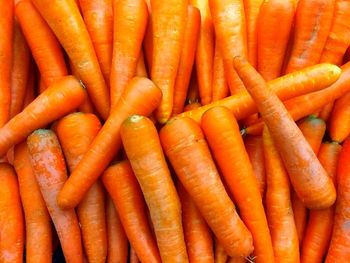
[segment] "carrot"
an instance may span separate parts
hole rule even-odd
[[[74,0],[67,0],[54,2],[53,4],[51,0],[31,0],[55,34],[70,58],[78,72],[81,79],[86,86],[91,99],[98,112],[102,117],[103,119],[107,119],[110,107],[109,96],[105,81],[101,72],[93,45],[78,8]]]
[[[25,90],[25,95],[21,111],[31,103],[36,97],[36,87],[35,70],[33,69],[33,65],[31,62],[31,64],[29,67],[29,74],[26,87]]]
[[[149,115],[158,105],[161,99],[161,90],[155,86],[152,81],[145,78],[135,77],[130,81],[118,103],[113,109],[109,117],[98,134],[93,141],[90,147],[65,184],[58,197],[58,203],[61,208],[72,208],[78,205],[88,190],[107,167],[109,163],[121,148],[120,127],[123,121],[130,115],[135,114]]]
[[[135,251],[132,247],[130,247],[129,258],[129,263],[139,263],[140,261]]]
[[[194,67],[192,74],[190,81],[190,82],[187,94],[187,99],[186,99],[188,104],[196,103],[197,101],[199,104],[199,90],[198,86],[197,73],[195,68]]]
[[[208,0],[190,0],[190,3],[195,7],[199,9],[201,18],[201,22],[198,43],[196,54],[196,69],[198,73],[197,76],[200,99],[201,104],[205,105],[211,102],[212,98],[212,74],[213,68],[214,50],[214,46],[215,40],[213,22],[211,17],[209,5]]]
[[[223,247],[217,239],[215,239],[215,263],[226,263],[228,258],[228,256]]]
[[[115,208],[112,200],[108,197],[106,201],[106,217],[108,245],[107,263],[112,263],[117,262],[126,263],[128,255],[128,241],[126,236],[122,225],[120,221],[119,216]]]
[[[118,211],[119,215],[127,236],[131,245],[142,262],[161,262],[158,249],[157,244],[152,235],[148,221],[145,202],[142,193],[141,189],[128,161],[123,161],[114,165],[113,165],[106,169],[102,176],[102,180],[114,203]]]
[[[102,185],[98,180],[89,190],[86,194],[84,198],[77,207],[77,213],[81,228],[82,234],[82,238],[84,250],[89,262],[105,262],[107,254],[107,233],[105,219],[105,210],[104,193]],[[62,148],[70,172],[73,172],[81,159],[88,149],[91,143],[101,128],[101,123],[95,115],[91,114],[86,114],[77,112],[66,116],[57,123],[56,132]]]
[[[211,235],[210,229],[194,203],[192,199],[183,186],[178,181],[177,188],[180,199],[182,208],[182,219],[185,238],[187,250],[190,262],[209,262],[213,263],[214,261],[213,241]]]
[[[301,248],[301,261],[306,263],[317,262],[321,263],[323,258],[326,254],[331,237],[333,224],[334,212],[334,206],[326,209],[320,210],[311,210],[310,212],[309,219],[303,241]],[[321,163],[328,173],[330,177],[332,177],[334,183],[336,184],[336,173],[338,157],[342,147],[337,143],[323,143],[319,151],[318,157]]]
[[[184,107],[184,112],[187,111],[193,110],[198,108],[202,106],[201,105],[199,102],[196,102],[188,104]]]
[[[225,75],[223,57],[219,48],[219,46],[216,39],[213,67],[213,73],[212,94],[212,101],[214,102],[224,98],[228,96],[229,90]]]
[[[140,50],[140,54],[138,58],[136,70],[136,76],[141,77],[148,77],[147,69],[146,68],[144,57],[144,53],[142,49]]]
[[[148,16],[147,6],[144,0],[119,0],[114,2],[114,16],[113,49],[113,54],[110,79],[111,93],[111,104],[113,108],[116,105],[129,81],[135,76],[136,72],[138,58],[140,54],[143,39],[146,27]]]
[[[68,74],[62,50],[60,44],[51,29],[30,0],[21,0],[16,6],[15,13],[16,11],[16,16],[21,27],[24,35],[35,61],[38,66],[43,83],[48,87],[55,81]]]
[[[273,251],[270,234],[263,205],[262,196],[259,188],[259,184],[245,148],[244,143],[241,137],[239,128],[233,114],[227,109],[223,107],[216,107],[209,110],[203,115],[201,125],[207,140],[212,151],[215,159],[229,189],[239,209],[243,221],[251,232],[253,237],[254,247],[254,253],[257,258],[257,262],[273,262]]]
[[[248,62],[239,58],[234,58],[234,64],[235,68],[255,102],[259,111],[270,131],[271,135],[277,146],[287,170],[292,184],[296,193],[307,208],[318,209],[330,207],[335,202],[336,196],[336,192],[333,183],[320,163],[312,149],[282,103],[277,96],[267,85],[263,79]]]
[[[272,0],[268,1],[264,1],[260,9],[260,12],[258,20],[257,39],[257,68],[259,72],[267,82],[268,81],[273,80],[281,75],[282,68],[292,27],[295,10],[293,0]]]
[[[290,74],[284,76],[269,82],[268,85],[278,96],[282,100],[286,100],[300,95],[309,93],[313,91],[323,89],[334,83],[339,78],[341,71],[335,66],[328,64],[321,64]],[[242,91],[240,93],[223,99],[201,107],[195,110],[184,113],[179,116],[188,116],[198,122],[199,122],[205,111],[216,106],[224,106],[231,110],[234,114],[237,120],[243,119],[254,113],[258,112],[254,102],[247,91]],[[343,69],[347,72],[343,74],[343,79],[334,86],[334,90],[339,88],[339,93],[331,93],[333,97],[342,94],[340,90],[345,90],[346,88],[345,84],[348,77],[348,66],[344,66]],[[299,107],[298,105],[298,110],[304,110]],[[315,103],[320,103],[317,101],[312,101]],[[341,86],[337,84],[341,82]],[[322,107],[322,104],[318,108]]]
[[[22,142],[21,144],[16,145],[14,153],[14,167],[18,176],[19,188],[22,203],[25,217],[26,243],[26,262],[31,263],[44,263],[52,261],[52,235],[51,220],[43,198],[32,167],[30,161],[30,157],[26,142]]]
[[[250,262],[254,262],[254,256],[252,259],[248,258],[247,261],[245,258],[239,257],[229,257],[227,261],[227,263],[243,263]]]
[[[183,117],[175,118],[162,128],[160,132],[160,138],[165,152],[182,184],[192,198],[195,204],[221,244],[228,255],[247,256],[253,251],[252,237],[251,234],[236,212],[235,207],[228,195],[221,180],[218,172],[210,153],[209,149],[199,125],[189,118]]]
[[[20,113],[15,116],[4,126],[0,130],[0,156],[2,156],[14,145],[22,141],[34,130],[44,126],[74,110],[84,100],[85,92],[78,81],[73,76],[67,76],[56,82],[48,89],[39,96]]]
[[[329,120],[329,134],[333,141],[343,142],[348,136],[350,133],[350,105],[349,100],[350,96],[350,92],[348,92],[343,96],[341,97],[336,101]]]
[[[0,194],[1,198],[0,205],[1,209],[0,218],[1,239],[0,246],[0,262],[7,263],[19,263],[23,262],[24,238],[24,222],[17,178],[14,170],[12,166],[6,163],[0,163],[0,178],[1,182],[0,187]]]
[[[247,42],[245,18],[243,0],[209,0],[209,4],[214,24],[216,34],[217,42],[223,56],[225,72],[231,93],[234,94],[240,91],[244,90],[244,85],[233,68],[232,63],[234,57],[239,55],[247,58]]]
[[[107,84],[109,83],[110,74],[111,70],[112,50],[113,34],[113,15],[112,0],[79,0],[80,7],[85,24],[90,36],[92,43],[94,47],[101,71]]]
[[[144,50],[146,65],[147,63],[148,72],[151,73],[152,69],[153,48],[153,35],[152,18],[152,14],[150,8],[149,8],[147,25],[143,43],[143,52]]]
[[[245,149],[249,157],[250,162],[251,162],[255,177],[257,178],[258,183],[260,192],[262,197],[264,197],[264,195],[266,187],[266,179],[264,163],[263,144],[262,137],[260,136],[247,136],[244,141],[245,145]]]
[[[289,73],[318,63],[321,57],[321,54],[327,40],[327,38],[331,28],[335,4],[335,0],[300,0],[297,7],[296,13],[294,38],[290,58],[286,68],[286,72]]]
[[[182,48],[180,60],[174,88],[174,97],[173,108],[172,115],[182,113],[184,106],[191,76],[194,59],[198,41],[198,35],[200,27],[200,15],[199,10],[191,5],[189,5],[187,11],[188,9],[185,31],[183,47]]]
[[[83,262],[83,255],[80,230],[78,220],[74,209],[63,210],[58,207],[56,199],[58,193],[67,179],[67,175],[66,166],[61,148],[57,138],[53,131],[40,129],[33,132],[27,139],[28,148],[30,155],[31,163],[41,192],[58,235],[62,248],[64,256],[67,262]]]

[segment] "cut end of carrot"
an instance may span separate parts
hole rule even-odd
[[[135,114],[135,115],[130,116],[127,120],[129,122],[136,123],[143,119],[144,117],[145,116]]]

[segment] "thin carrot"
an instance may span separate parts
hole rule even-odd
[[[139,57],[142,46],[142,42],[146,29],[148,15],[147,6],[144,0],[119,0],[114,2],[113,49],[113,54],[110,79],[111,93],[111,104],[112,108],[116,105],[129,81],[136,75],[137,62]]]
[[[49,25],[66,51],[74,66],[77,70],[81,79],[86,86],[91,99],[98,112],[104,120],[109,116],[110,105],[109,96],[105,81],[102,74],[91,39],[87,30],[76,3],[72,0],[57,1],[53,3],[51,0],[31,0]]]
[[[226,263],[228,258],[228,256],[223,247],[217,239],[215,239],[215,258],[214,262],[217,263]]]
[[[335,103],[329,121],[329,134],[333,141],[343,142],[349,135],[350,133],[350,101],[349,103],[350,96],[350,92],[347,92],[344,96],[340,97]]]
[[[240,218],[235,210],[235,206],[229,197],[221,180],[202,132],[198,124],[189,118],[183,117],[175,118],[162,128],[160,132],[160,137],[163,148],[178,177],[206,221],[225,250],[228,255],[247,256],[253,251],[252,237],[250,232]]]
[[[32,62],[29,68],[29,74],[26,87],[25,90],[26,90],[24,99],[21,111],[31,103],[36,97],[36,87],[35,71],[33,67],[33,66]]]
[[[0,187],[0,208],[1,206],[0,219],[1,238],[0,247],[0,262],[5,263],[23,263],[24,239],[24,221],[17,178],[14,170],[12,166],[6,163],[0,163],[0,178],[1,182]]]
[[[67,76],[57,81],[48,89],[39,96],[20,113],[15,116],[4,126],[0,130],[0,156],[2,156],[14,145],[22,141],[33,131],[48,124],[72,111],[80,105],[85,97],[85,91],[82,87],[77,79],[71,76]]]
[[[320,163],[312,149],[282,103],[274,92],[269,88],[264,80],[249,63],[238,57],[233,60],[235,68],[258,107],[259,111],[270,131],[271,135],[277,146],[289,175],[293,187],[298,196],[308,208],[320,209],[329,207],[335,202],[336,196],[335,186]]]
[[[227,83],[225,76],[223,57],[219,48],[219,46],[216,39],[214,58],[213,66],[213,70],[212,91],[212,101],[214,102],[218,100],[222,99],[228,96],[229,92],[228,84]]]
[[[136,70],[136,76],[141,77],[148,77],[148,75],[145,63],[144,53],[142,49],[140,50],[140,54],[138,58]]]
[[[161,262],[159,253],[155,239],[153,237],[148,221],[146,208],[146,204],[143,197],[141,189],[128,161],[122,161],[106,169],[102,176],[102,180],[114,203],[118,211],[119,215],[127,236],[131,245],[142,262]]]
[[[134,247],[130,247],[129,254],[129,263],[139,263],[140,261],[134,249],[132,248]]]
[[[52,261],[52,235],[51,220],[44,200],[40,191],[40,189],[35,177],[34,171],[31,165],[29,152],[26,143],[22,142],[21,144],[16,145],[14,153],[14,167],[18,176],[19,189],[25,217],[26,242],[25,246],[26,248],[26,262],[31,263],[44,263]]]

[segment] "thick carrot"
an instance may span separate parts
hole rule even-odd
[[[21,0],[16,6],[16,16],[21,26],[23,33],[37,65],[43,82],[48,87],[56,80],[68,74],[62,50],[60,44],[51,29],[30,0]]]
[[[201,22],[198,43],[196,54],[196,69],[198,73],[197,76],[201,105],[205,105],[211,102],[212,98],[212,73],[213,69],[214,47],[215,40],[213,22],[211,17],[209,5],[208,0],[190,0],[190,3],[195,7],[199,9],[201,18]]]
[[[112,108],[116,105],[128,83],[136,74],[137,63],[142,46],[142,42],[146,29],[148,15],[147,6],[144,0],[119,0],[114,2],[114,8],[113,49],[113,54],[110,79],[111,93],[111,104]]]
[[[333,141],[343,142],[349,135],[350,133],[350,101],[349,103],[350,96],[350,92],[347,92],[344,96],[340,97],[335,103],[329,121],[329,134]]]
[[[163,94],[161,103],[156,111],[156,117],[160,123],[165,123],[170,117],[172,112],[173,104],[174,87],[179,63],[181,54],[182,44],[184,39],[186,16],[187,18],[187,10],[188,0],[170,0],[166,1],[160,0],[151,0],[152,12],[153,42],[153,52],[151,74],[152,81],[161,89]]]
[[[85,253],[89,262],[105,262],[107,255],[107,233],[105,219],[105,209],[104,192],[103,187],[98,180],[89,190],[86,194],[84,198],[79,204],[77,208],[77,213],[81,228],[83,245]],[[56,133],[59,139],[70,172],[73,172],[101,128],[101,123],[95,115],[91,114],[86,114],[77,112],[66,116],[57,123],[56,129]]]
[[[148,77],[148,74],[145,62],[144,53],[142,49],[140,50],[140,54],[138,58],[136,70],[136,76],[141,77]]]
[[[123,123],[120,131],[124,149],[137,179],[139,183],[149,210],[155,233],[161,258],[163,262],[188,262],[188,259],[182,226],[181,215],[181,205],[164,156],[162,150],[157,131],[152,121],[145,117],[138,115],[133,115],[127,119]]]
[[[228,96],[229,92],[229,90],[225,75],[223,57],[219,48],[219,46],[216,38],[215,50],[213,66],[213,70],[212,91],[212,101],[214,102],[218,100],[222,99]]]
[[[192,198],[195,204],[221,244],[228,255],[244,256],[248,256],[253,250],[252,238],[251,234],[236,212],[234,204],[229,197],[221,180],[217,169],[211,156],[210,151],[203,134],[198,124],[189,118],[183,117],[175,118],[162,128],[160,132],[160,138],[165,152],[182,184]]]
[[[123,161],[114,165],[113,165],[106,169],[102,176],[102,180],[114,203],[118,211],[119,215],[127,236],[131,245],[142,262],[161,262],[156,242],[152,235],[151,229],[148,223],[146,204],[143,197],[141,189],[128,161]]]
[[[249,63],[238,57],[233,60],[235,68],[255,102],[259,111],[270,131],[271,135],[277,146],[289,175],[293,187],[298,196],[308,208],[319,209],[330,207],[335,202],[336,196],[335,186],[320,163],[312,149],[282,103],[274,92],[268,86],[264,80]]]
[[[0,178],[1,182],[0,187],[0,208],[1,206],[0,219],[1,238],[0,247],[0,262],[5,263],[23,263],[24,239],[24,221],[17,178],[14,170],[12,166],[6,163],[0,163]]]
[[[63,188],[58,197],[58,203],[61,208],[72,208],[78,205],[88,190],[107,167],[109,163],[119,151],[122,145],[120,137],[120,127],[123,121],[129,116],[133,114],[141,114],[147,116],[157,107],[161,99],[161,92],[159,88],[155,86],[153,82],[145,78],[135,77],[130,81],[117,105],[113,109],[109,117],[98,134],[93,141],[90,147],[69,178]]]
[[[217,239],[215,237],[215,258],[214,262],[217,263],[226,263],[228,258],[228,256],[223,247]]]
[[[254,254],[257,258],[257,262],[273,262],[273,249],[269,230],[263,204],[263,198],[259,189],[259,184],[256,178],[241,136],[238,124],[233,115],[229,110],[223,107],[216,107],[207,111],[202,118],[202,128],[219,168],[238,207],[243,221],[251,232],[253,237],[254,247]]]
[[[36,76],[35,71],[33,67],[33,63],[31,63],[31,65],[29,67],[29,74],[25,91],[25,95],[21,111],[31,103],[36,97]]]
[[[30,161],[30,157],[26,143],[22,142],[21,144],[16,145],[14,153],[14,167],[18,176],[19,188],[21,198],[25,217],[26,243],[26,262],[31,263],[44,263],[52,261],[52,235],[51,220],[43,198],[32,167]]]
[[[172,114],[175,115],[183,112],[184,105],[186,100],[187,93],[190,81],[194,59],[197,47],[198,39],[198,35],[200,27],[200,22],[201,18],[200,15],[199,10],[191,5],[189,5],[188,8],[187,18],[183,43],[179,65],[174,88],[174,98]]]
[[[67,179],[67,172],[63,154],[58,140],[54,132],[50,130],[45,130],[41,129],[33,132],[27,139],[28,149],[30,154],[30,158],[34,173],[42,194],[58,235],[62,248],[64,256],[67,262],[83,262],[83,252],[81,240],[81,235],[78,220],[74,209],[63,210],[58,207],[56,199],[58,193]]]
[[[178,181],[177,188],[180,199],[182,208],[182,216],[183,228],[186,244],[189,260],[191,262],[209,262],[213,263],[214,259],[213,242],[210,229],[190,196],[182,185]]]
[[[308,223],[304,237],[301,249],[301,261],[307,263],[321,263],[323,258],[327,251],[331,237],[333,224],[334,212],[334,206],[326,209],[320,210],[311,210]],[[328,173],[332,178],[334,183],[336,184],[336,173],[338,157],[342,147],[337,143],[323,143],[319,151],[318,157],[321,163]]]
[[[76,3],[72,0],[57,1],[53,3],[51,0],[31,0],[49,25],[66,51],[74,66],[77,70],[81,79],[86,86],[91,99],[99,114],[105,119],[108,117],[110,108],[109,94],[96,56],[92,42]]]
[[[293,0],[271,0],[269,1],[264,1],[260,9],[257,33],[257,55],[258,59],[257,68],[259,72],[267,82],[280,76],[281,74],[283,63],[292,27],[295,10]]]
[[[77,79],[72,76],[67,76],[57,81],[48,89],[39,96],[20,113],[15,116],[4,126],[0,130],[0,156],[2,156],[14,145],[22,141],[34,130],[42,127],[74,110],[76,108],[82,103],[85,97],[85,91]]]

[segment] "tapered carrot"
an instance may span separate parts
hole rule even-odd
[[[252,238],[251,234],[236,212],[235,207],[228,195],[221,180],[216,167],[210,153],[208,145],[205,141],[204,136],[198,124],[189,118],[183,117],[175,118],[162,128],[160,132],[160,138],[165,152],[182,184],[192,198],[195,204],[201,213],[228,255],[247,256],[253,251]]]
[[[148,118],[138,115],[133,115],[127,119],[123,123],[120,131],[124,149],[137,179],[139,183],[149,210],[155,233],[161,258],[163,262],[188,262],[188,259],[182,226],[181,215],[181,205],[164,156],[155,126]]]
[[[23,263],[24,239],[24,221],[17,178],[14,170],[12,166],[6,163],[0,163],[0,178],[1,182],[0,187],[0,194],[1,198],[0,203],[1,210],[0,215],[0,227],[1,231],[0,254],[0,262],[7,263]]]
[[[107,168],[102,177],[102,180],[114,203],[118,211],[119,215],[127,236],[131,245],[142,262],[161,262],[156,242],[152,235],[147,216],[146,206],[141,189],[128,161],[123,161]]]
[[[258,180],[256,178],[242,139],[238,125],[232,113],[227,109],[223,107],[216,107],[209,110],[203,115],[201,125],[214,157],[232,195],[239,209],[242,219],[252,233],[254,245],[254,254],[257,258],[257,262],[273,262],[273,251],[270,234],[263,205],[262,198],[259,188]]]
[[[15,116],[4,126],[0,130],[0,156],[3,156],[9,148],[25,139],[31,132],[50,123],[72,111],[81,104],[85,97],[85,91],[77,79],[72,76],[67,76],[57,81],[48,89],[39,96],[20,113]]]
[[[235,68],[255,102],[259,111],[270,131],[271,135],[277,146],[289,175],[293,187],[298,196],[308,208],[319,209],[330,207],[335,202],[336,196],[335,186],[320,163],[312,149],[282,103],[277,96],[268,86],[262,77],[244,59],[238,58],[234,58],[234,64]]]
[[[58,207],[56,199],[58,193],[67,179],[67,175],[66,166],[61,148],[57,138],[53,131],[40,129],[33,132],[27,139],[28,148],[30,155],[31,163],[41,192],[53,222],[59,238],[65,258],[67,262],[83,262],[83,253],[81,241],[81,235],[78,220],[74,209],[63,210]]]
[[[323,258],[327,252],[332,232],[334,213],[334,206],[326,209],[320,210],[311,210],[308,223],[304,237],[301,249],[301,262],[310,263],[321,263]],[[328,173],[332,178],[334,183],[336,184],[336,173],[338,157],[342,147],[337,143],[323,143],[319,151],[318,157],[321,163]]]
[[[147,116],[152,113],[159,104],[161,97],[161,92],[159,88],[155,86],[153,82],[145,78],[135,77],[130,81],[117,105],[113,109],[109,117],[98,134],[93,141],[89,149],[84,156],[65,184],[58,197],[58,203],[61,208],[72,208],[78,205],[88,190],[107,167],[109,163],[119,151],[121,147],[120,131],[120,127],[123,121],[129,116],[133,114],[141,114]]]
[[[51,85],[56,80],[68,74],[62,50],[60,44],[51,29],[30,0],[21,0],[16,7],[16,16],[21,26],[23,33],[31,51],[34,59],[39,69],[42,80],[47,87]]]
[[[220,50],[219,46],[216,39],[213,67],[213,71],[212,90],[212,101],[214,102],[218,100],[222,99],[228,96],[229,92],[227,81],[226,81],[224,68],[223,57]]]
[[[29,70],[29,74],[26,87],[26,92],[23,103],[21,111],[31,103],[36,97],[36,91],[37,93],[36,86],[36,76],[35,71],[33,67],[33,63],[31,63]]]
[[[116,105],[129,81],[134,77],[136,73],[137,63],[140,53],[142,45],[142,42],[146,28],[148,16],[147,6],[144,0],[119,0],[114,2],[114,12],[113,47],[113,54],[110,79],[111,93],[111,106],[113,107]]]
[[[43,198],[32,167],[30,161],[30,157],[26,142],[22,142],[21,144],[16,145],[14,155],[14,167],[18,176],[19,188],[21,198],[25,216],[26,244],[26,262],[31,263],[42,263],[51,262],[52,258],[52,235],[51,220]]]
[[[34,4],[55,34],[70,58],[74,66],[77,70],[81,79],[86,86],[91,99],[99,114],[105,119],[108,117],[110,108],[109,94],[96,56],[92,42],[78,8],[74,0],[65,0],[52,3],[50,0],[32,0]]]
[[[293,19],[295,11],[293,0],[272,0],[268,1],[264,1],[260,9],[257,33],[257,69],[267,82],[280,76],[281,74],[283,63],[292,27]],[[276,32],[280,32],[277,35]],[[274,28],[274,30],[270,29]]]
[[[228,256],[223,247],[217,239],[215,239],[215,258],[214,262],[217,263],[226,263],[228,258]]]
[[[343,96],[341,97],[336,101],[329,120],[329,132],[332,139],[332,140],[340,142],[344,141],[348,136],[350,133],[350,105],[349,101],[350,97],[350,92],[348,92]]]
[[[141,77],[148,77],[148,73],[146,67],[144,55],[144,53],[142,49],[140,50],[140,54],[138,58],[136,70],[136,76]]]
[[[265,158],[265,162],[267,182],[266,203],[267,215],[273,246],[275,262],[299,262],[299,248],[298,235],[293,216],[290,194],[290,185],[288,175],[285,169],[281,158],[269,132],[266,125],[263,134],[263,149]]]
[[[190,196],[182,185],[181,183],[177,183],[177,188],[181,203],[182,209],[182,219],[185,238],[188,255],[190,262],[209,262],[213,263],[214,261],[213,241],[211,235],[210,229]]]
[[[105,208],[104,193],[102,185],[98,180],[89,190],[86,194],[84,198],[77,207],[77,213],[81,228],[83,245],[85,253],[89,262],[105,262],[107,255],[107,233],[105,219]],[[86,114],[77,112],[66,116],[57,123],[56,132],[60,142],[70,172],[73,172],[81,159],[88,149],[93,140],[101,128],[101,123],[95,115],[91,114]]]
[[[185,102],[190,81],[195,54],[197,47],[198,39],[198,35],[200,27],[200,22],[201,18],[200,15],[199,10],[191,5],[189,5],[188,8],[187,19],[186,23],[185,32],[179,65],[174,88],[174,98],[172,114],[175,115],[183,112],[183,109]]]

